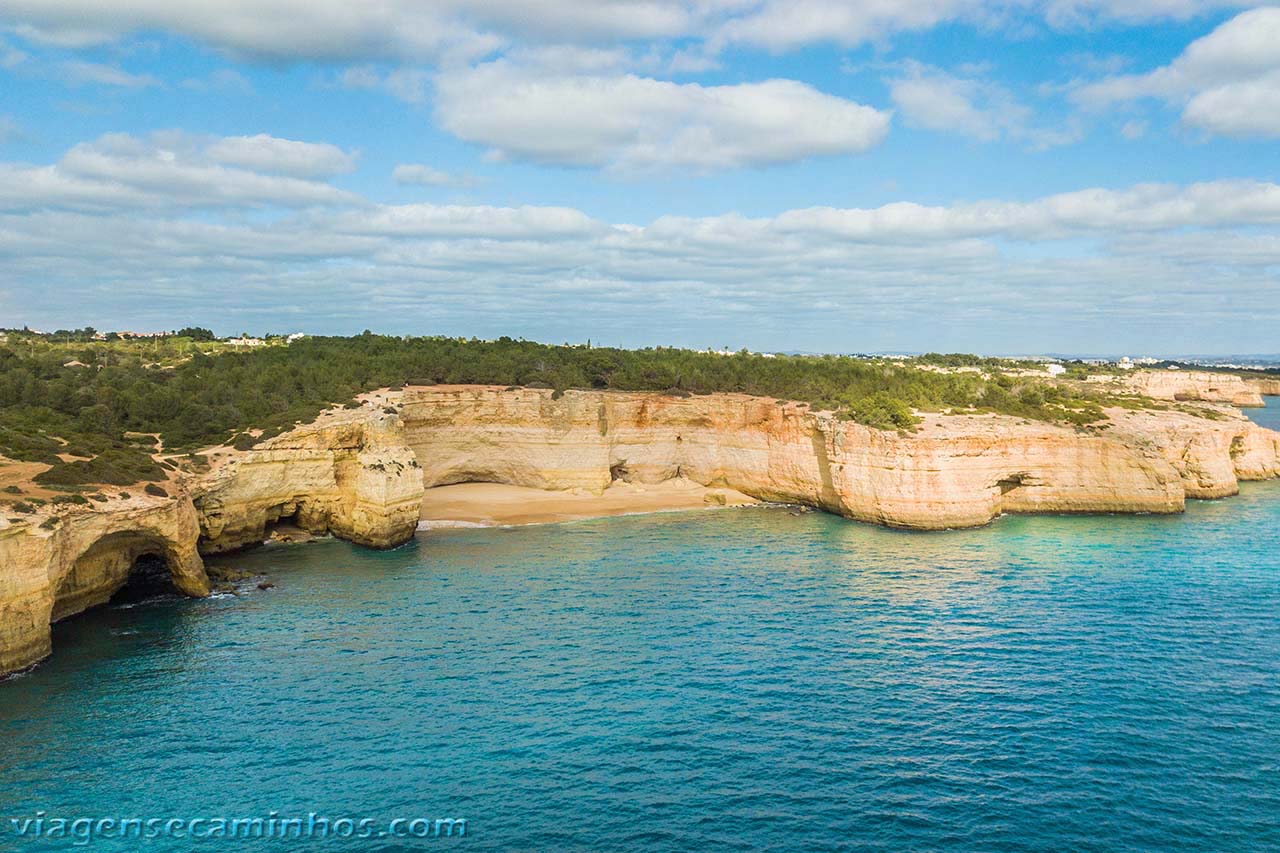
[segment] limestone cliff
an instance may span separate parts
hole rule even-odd
[[[105,602],[124,585],[137,558],[150,553],[164,560],[179,591],[196,596],[210,592],[200,553],[215,553],[262,542],[270,525],[286,517],[313,532],[327,532],[371,547],[391,547],[414,536],[424,487],[418,464],[398,433],[398,419],[374,408],[327,413],[314,423],[265,442],[260,449],[237,451],[226,448],[215,451],[213,468],[203,476],[180,478],[166,485],[173,497],[139,496],[80,506],[47,507],[16,522],[0,520],[0,674],[34,664],[50,653],[50,623]]]
[[[1219,410],[1217,421],[1182,412],[1166,412],[1113,410],[1109,412],[1111,420],[1111,433],[1125,445],[1158,453],[1175,469],[1186,497],[1205,499],[1218,498],[1237,494],[1239,480],[1260,480],[1280,476],[1280,433],[1260,427],[1232,410]]]
[[[168,562],[174,585],[188,595],[207,595],[209,587],[196,546],[199,529],[196,512],[185,493],[169,498],[138,496],[82,507],[42,513],[30,520],[0,526],[0,674],[32,665],[50,653],[50,623],[105,602],[124,584],[137,557],[153,553]]]
[[[1268,375],[1269,376],[1249,377],[1244,377],[1245,384],[1259,394],[1266,396],[1280,396],[1280,376]]]
[[[1185,493],[1178,470],[1155,448],[1136,447],[1108,436],[998,416],[927,416],[919,432],[904,434],[876,430],[795,404],[738,395],[674,396],[570,391],[556,400],[550,391],[460,387],[438,387],[406,390],[403,409],[406,439],[421,462],[427,487],[470,481],[485,481],[548,489],[604,489],[614,478],[651,484],[680,476],[704,485],[728,487],[760,499],[810,504],[855,519],[906,528],[933,529],[981,525],[1003,512],[1174,512],[1183,508]]]
[[[200,556],[262,542],[272,525],[283,520],[375,547],[393,546],[413,536],[425,487],[466,482],[494,482],[545,489],[603,490],[616,480],[646,485],[679,479],[764,500],[804,503],[852,518],[904,528],[929,529],[982,525],[1003,512],[1177,512],[1187,497],[1219,497],[1236,492],[1238,480],[1280,476],[1280,434],[1260,428],[1227,407],[1200,406],[1207,418],[1182,411],[1110,409],[1106,427],[1082,430],[994,415],[926,415],[917,431],[900,433],[875,430],[796,403],[729,394],[679,397],[662,394],[435,386],[371,395],[360,408],[335,410],[247,451],[218,448],[204,474],[177,476],[167,486],[173,497],[140,496],[75,507],[46,507],[17,521],[0,517],[0,673],[31,665],[49,653],[49,623],[105,601],[124,583],[136,558],[149,553],[165,559],[179,590],[197,596],[209,591]]]
[[[363,545],[384,548],[400,544],[414,535],[424,486],[417,461],[401,436],[397,417],[378,410],[362,409],[324,414],[315,424],[304,426],[262,443],[257,450],[232,454],[216,463],[214,469],[193,486],[194,502],[199,515],[202,553],[220,553],[264,541],[269,526],[287,518],[308,531],[335,535]]]
[[[1264,405],[1258,390],[1239,375],[1206,371],[1170,370],[1135,370],[1130,373],[1116,376],[1091,376],[1088,381],[1106,386],[1108,390],[1166,400],[1221,403],[1239,407],[1259,407]]]

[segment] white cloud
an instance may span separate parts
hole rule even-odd
[[[851,46],[956,20],[986,26],[1021,26],[1040,19],[1059,27],[1095,26],[1104,22],[1185,19],[1217,10],[1250,5],[1242,0],[649,0],[438,0],[380,0],[374,3],[353,3],[348,0],[256,0],[252,2],[173,2],[169,0],[0,0],[0,24],[29,40],[70,48],[98,44],[136,33],[162,31],[190,38],[230,53],[272,61],[387,61],[424,63],[482,57],[510,43],[589,44],[691,40],[704,42],[714,50],[729,44],[744,44],[779,51],[822,42]]]
[[[1143,98],[1157,98],[1183,108],[1182,118],[1185,125],[1220,135],[1280,137],[1280,102],[1275,93],[1280,74],[1280,8],[1268,7],[1243,12],[1192,43],[1172,63],[1144,74],[1116,75],[1080,87],[1073,95],[1078,102],[1095,109]]]
[[[185,78],[180,84],[183,88],[197,92],[236,92],[246,94],[253,93],[253,87],[248,78],[234,69],[225,68],[216,70],[202,77]]]
[[[362,60],[433,61],[485,55],[513,37],[555,41],[668,38],[687,34],[695,28],[695,0],[601,0],[588,4],[566,0],[543,1],[535,10],[524,0],[438,0],[428,3],[417,0],[380,0],[376,3],[353,3],[346,0],[257,0],[251,3],[175,3],[168,0],[128,0],[122,3],[99,0],[0,0],[0,20],[26,39],[68,47],[99,43],[144,31],[164,31],[186,36],[235,54],[269,60],[358,61]]]
[[[439,124],[459,138],[489,147],[497,156],[559,165],[598,166],[627,171],[674,167],[707,170],[788,162],[814,156],[859,153],[877,145],[887,133],[890,114],[821,92],[805,84],[784,80],[721,86],[672,83],[628,74],[564,75],[498,60],[474,68],[443,73],[437,80],[436,107]]]
[[[359,4],[338,0],[262,0],[250,3],[175,3],[168,0],[130,0],[121,3],[98,0],[0,0],[0,21],[7,20],[19,35],[32,40],[66,47],[100,43],[142,31],[164,31],[189,37],[235,54],[268,60],[347,60],[365,58],[404,59],[483,54],[497,45],[498,40],[460,22],[450,4],[421,3],[414,0],[385,0],[372,4]]]
[[[146,88],[160,85],[159,81],[151,75],[131,73],[110,65],[76,60],[63,63],[60,67],[60,75],[69,85],[100,85],[127,88]]]
[[[979,84],[975,81],[958,78],[936,71],[925,74],[917,67],[907,76],[890,81],[891,98],[902,114],[908,126],[954,132],[986,141],[996,140],[1011,120],[1021,121],[1024,115],[1011,116],[1001,115],[1005,110],[977,107],[974,102],[979,96]]]
[[[1121,125],[1120,130],[1121,136],[1127,140],[1132,141],[1138,140],[1146,134],[1148,127],[1148,123],[1144,120],[1135,119],[1127,121]]]
[[[358,155],[329,144],[304,142],[273,137],[265,134],[252,136],[225,137],[214,141],[205,148],[205,153],[211,160],[223,164],[243,167],[256,171],[307,178],[328,176],[354,171]]]
[[[427,90],[431,80],[431,74],[424,69],[408,67],[396,68],[384,73],[367,64],[345,69],[339,76],[339,83],[344,87],[350,89],[380,90],[407,103],[418,104],[423,103],[427,98]]]
[[[988,142],[1009,139],[1039,149],[1076,141],[1079,134],[1073,126],[1057,130],[1031,126],[1032,110],[1017,100],[1008,89],[987,80],[958,76],[910,60],[904,66],[902,75],[889,81],[891,98],[909,126],[957,134]]]
[[[3,42],[0,42],[0,68],[7,70],[11,70],[17,67],[26,61],[30,57],[27,53],[21,50],[14,48]]]
[[[1222,136],[1254,136],[1280,138],[1280,68],[1267,74],[1198,92],[1187,104],[1183,112],[1183,120],[1187,124]]]
[[[1236,9],[1256,4],[1256,0],[1049,0],[1043,4],[1046,20],[1057,26],[1068,27],[1096,25],[1099,20],[1109,19],[1124,22],[1139,22],[1165,19],[1185,20],[1225,9]]]
[[[392,176],[395,182],[402,185],[411,185],[433,187],[468,187],[476,185],[476,180],[473,176],[452,174],[423,164],[399,164],[393,169]]]
[[[815,208],[791,211],[777,217],[778,226],[785,229],[819,230],[850,239],[871,240],[998,238],[1036,241],[1066,239],[1095,234],[1141,233],[1184,228],[1208,228],[1280,224],[1280,185],[1251,181],[1217,181],[1181,186],[1166,184],[1139,185],[1124,191],[1092,189],[1054,195],[1031,202],[988,201],[944,207],[928,207],[904,202],[873,209]]]
[[[880,0],[876,2],[841,2],[837,0],[765,0],[765,2],[749,4],[747,14],[730,18],[717,29],[713,38],[714,43],[743,43],[765,47],[776,51],[787,50],[815,42],[832,42],[850,47],[897,32],[928,29],[942,22],[977,13],[983,5],[979,0]]]
[[[717,17],[709,32],[712,45],[742,43],[781,52],[814,43],[832,43],[850,47],[870,42],[878,42],[897,33],[927,30],[945,22],[963,22],[985,27],[1004,27],[1016,30],[1039,18],[1056,28],[1094,27],[1111,22],[1129,23],[1168,19],[1183,20],[1219,10],[1252,5],[1251,0],[872,0],[858,3],[851,0],[757,0],[729,5],[727,15]]]
[[[410,204],[394,206],[383,206],[372,212],[362,212],[336,220],[333,227],[344,233],[367,234],[394,237],[466,237],[490,240],[532,239],[556,239],[575,236],[580,237],[599,232],[606,227],[577,210],[569,208],[542,206],[502,207],[467,205]]]
[[[326,183],[226,165],[225,156],[253,159],[242,139],[212,140],[170,131],[140,138],[124,134],[108,134],[92,142],[75,145],[55,164],[43,167],[0,163],[0,210],[26,211],[44,209],[112,210],[117,209],[252,207],[295,207],[359,203],[359,199]],[[319,162],[314,155],[308,164],[307,150],[275,145],[275,160],[268,155],[274,144],[289,142],[263,137],[268,142],[257,152],[258,167],[280,170],[316,168]]]

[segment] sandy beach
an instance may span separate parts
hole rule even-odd
[[[549,523],[637,513],[690,510],[721,506],[737,506],[758,503],[755,499],[731,489],[706,487],[683,478],[653,485],[642,485],[619,482],[599,494],[583,490],[551,491],[493,483],[466,483],[428,489],[423,500],[421,517],[424,527],[447,526],[460,524],[492,526]]]

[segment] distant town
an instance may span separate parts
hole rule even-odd
[[[45,331],[27,327],[20,329],[0,329],[0,343],[7,343],[11,337],[33,336],[47,338],[55,342],[69,343],[78,342],[162,339],[176,337],[188,338],[198,341],[218,342],[233,347],[250,349],[275,344],[290,344],[308,336],[300,332],[254,336],[247,333],[229,337],[218,337],[210,330],[200,327],[193,327],[164,331],[135,331],[131,330],[101,331],[92,327],[70,330]]]

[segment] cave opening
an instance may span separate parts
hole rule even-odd
[[[302,523],[302,508],[300,503],[292,502],[275,508],[268,514],[263,531],[263,542],[273,541],[282,542],[288,542],[309,538],[315,531],[308,530]]]
[[[168,563],[162,555],[154,553],[146,553],[136,558],[131,566],[122,586],[110,597],[108,603],[113,605],[135,603],[164,596],[180,596],[179,591],[173,583],[172,574]]]
[[[609,469],[611,482],[629,482],[630,473],[626,465],[626,461],[624,460],[611,465]]]
[[[1019,472],[1010,475],[998,481],[996,485],[999,487],[1002,495],[1007,494],[1020,487],[1029,483],[1031,475],[1025,472]]]
[[[158,537],[138,531],[127,531],[104,536],[84,551],[60,580],[55,590],[51,621],[57,621],[109,602],[138,600],[158,595],[178,592],[172,577],[171,554],[167,543]]]

